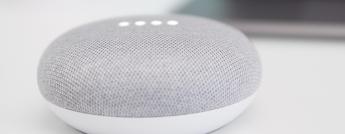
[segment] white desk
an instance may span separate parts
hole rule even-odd
[[[301,39],[252,38],[261,55],[264,72],[262,84],[257,98],[247,111],[234,121],[218,131],[213,133],[217,134],[323,134],[327,133],[334,134],[345,134],[345,40],[341,41]],[[67,126],[53,115],[45,106],[36,84],[36,69],[39,58],[46,46],[56,37],[72,27],[91,21],[110,17],[134,14],[160,14],[167,13],[185,1],[175,0],[115,1],[111,2],[103,0],[94,1],[88,0],[71,1],[65,0],[56,1],[30,0],[23,1],[15,0],[7,1],[0,1],[0,120],[0,133],[7,134],[77,134],[81,133]]]

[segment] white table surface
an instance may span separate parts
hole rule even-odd
[[[257,97],[252,105],[237,119],[213,134],[341,134],[345,134],[345,40],[306,39],[257,37],[251,39],[257,47],[262,59],[263,69],[263,80]],[[0,6],[0,133],[5,134],[79,134],[81,133],[66,125],[52,114],[45,105],[44,100],[38,90],[36,80],[36,70],[39,58],[45,48],[52,40],[65,31],[75,26],[91,21],[112,17],[139,14],[161,14],[168,13],[173,9],[187,1],[180,0],[153,0],[137,1],[133,0],[121,1],[91,0],[62,0],[58,1],[46,0],[1,0]]]

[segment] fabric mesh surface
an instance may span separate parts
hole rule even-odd
[[[66,109],[89,114],[116,117],[156,117],[182,115],[207,111],[224,107],[238,102],[253,94],[258,87],[261,73],[260,63],[255,48],[247,38],[239,31],[224,24],[210,20],[196,17],[171,15],[173,16],[147,16],[127,17],[105,20],[84,25],[68,32],[59,37],[47,48],[40,61],[38,72],[38,82],[41,93],[49,102]],[[149,22],[143,26],[136,26],[132,24],[137,20]],[[169,20],[177,20],[180,24],[173,26],[165,24]],[[127,21],[132,25],[125,27],[119,27],[118,22]],[[162,20],[162,24],[158,26],[150,25],[152,20]]]

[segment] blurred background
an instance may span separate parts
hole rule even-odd
[[[261,36],[265,35],[276,36],[306,37],[341,38],[345,38],[345,2],[342,0],[216,0],[212,1],[208,0],[194,0],[185,5],[176,12],[197,15],[213,18],[222,21],[227,22],[237,27],[250,35]]]
[[[58,36],[70,29],[79,25],[94,21],[115,17],[135,15],[142,15],[187,14],[207,17],[221,21],[242,30],[247,35],[257,48],[260,54],[263,66],[263,80],[257,98],[247,111],[234,121],[213,134],[289,134],[293,133],[304,134],[321,134],[328,133],[341,134],[345,133],[344,125],[345,119],[345,8],[345,1],[341,0],[144,0],[0,0],[0,121],[0,133],[9,134],[82,134],[71,128],[55,117],[47,108],[38,90],[36,79],[36,71],[39,59],[45,48]]]

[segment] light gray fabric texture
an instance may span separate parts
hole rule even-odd
[[[212,20],[189,16],[169,15],[171,16],[146,16],[124,17],[100,21],[84,25],[67,32],[55,40],[46,50],[41,59],[38,70],[38,82],[41,93],[49,102],[66,109],[89,114],[106,116],[135,118],[172,116],[196,113],[217,109],[234,104],[253,94],[258,87],[261,73],[261,67],[256,50],[249,40],[239,31],[227,25]],[[140,26],[135,26],[134,21],[147,21],[146,25]],[[118,22],[127,21],[131,25],[124,27],[119,27]],[[159,20],[163,22],[161,25],[155,26],[149,23],[154,20]],[[179,21],[178,25],[173,26],[166,24],[170,20]]]

